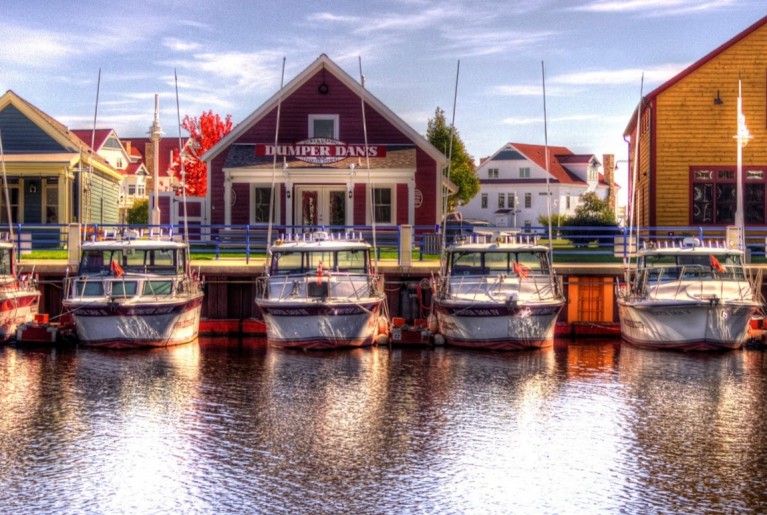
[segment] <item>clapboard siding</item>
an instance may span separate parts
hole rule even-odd
[[[754,140],[743,149],[743,165],[764,165],[767,161],[767,45],[767,25],[763,25],[733,44],[729,44],[721,51],[660,92],[656,97],[650,99],[654,121],[653,145],[645,145],[647,151],[653,150],[654,163],[652,177],[654,220],[646,220],[656,226],[692,224],[690,206],[691,190],[690,167],[695,166],[735,166],[737,159],[736,147],[738,80],[742,81],[743,112]],[[649,181],[639,181],[639,187],[648,195]],[[645,170],[651,156],[641,151]],[[721,104],[713,102],[718,93]]]

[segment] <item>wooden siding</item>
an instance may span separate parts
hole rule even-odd
[[[359,96],[326,70],[316,73],[287,98],[282,99],[278,143],[289,144],[309,138],[308,118],[310,114],[326,114],[339,115],[339,140],[349,144],[365,144],[364,129],[367,129],[367,142],[371,145],[404,145],[416,143],[369,105],[365,104],[365,124],[363,125],[362,104]],[[438,201],[438,173],[434,159],[421,149],[416,148],[416,187],[422,192],[423,204],[415,210],[415,224],[435,224]],[[224,223],[224,213],[223,204],[224,192],[223,167],[229,150],[224,150],[213,160],[210,172],[210,195],[212,207],[211,220],[214,224]],[[247,129],[233,144],[273,144],[275,137],[276,107]],[[355,224],[365,224],[365,184],[355,184],[353,215]],[[397,224],[407,223],[408,203],[407,186],[398,186],[396,190],[397,196]],[[237,209],[232,209],[232,223],[239,223]],[[323,82],[328,86],[327,94],[321,94],[318,89]],[[300,182],[300,170],[293,179],[294,185]],[[239,200],[241,195],[237,190],[237,207],[242,207]]]
[[[41,128],[28,118],[13,105],[9,104],[0,113],[0,128],[2,132],[4,153],[11,154],[54,153],[68,151]]]
[[[118,205],[119,197],[119,184],[96,173],[95,172],[90,180],[90,185],[92,193],[90,200],[90,207],[86,206],[83,207],[83,217],[85,223],[108,224],[114,224],[119,223]]]
[[[640,181],[640,191],[648,197],[652,196],[654,219],[647,222],[659,226],[691,224],[690,193],[690,166],[736,166],[737,148],[734,137],[737,132],[737,113],[738,79],[742,80],[743,111],[753,139],[743,150],[743,164],[759,166],[767,162],[767,85],[767,26],[762,26],[659,94],[653,101],[653,144],[652,185]],[[718,92],[723,104],[713,102]]]

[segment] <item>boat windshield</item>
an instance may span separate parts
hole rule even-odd
[[[715,255],[711,254],[692,254],[688,255],[661,255],[647,256],[640,264],[640,268],[645,268],[649,281],[688,279],[722,279],[745,280],[745,275],[740,254]]]
[[[137,273],[146,273],[169,274],[183,273],[184,262],[181,253],[176,249],[147,249],[117,248],[115,249],[90,249],[83,252],[80,267],[80,274],[111,273],[117,275],[130,272]],[[121,270],[117,274],[116,270]]]
[[[323,270],[334,272],[366,273],[369,269],[370,257],[368,249],[349,249],[334,251],[325,250],[321,251],[296,251],[276,252],[273,256],[270,270],[272,275],[281,275],[315,273],[321,265]]]
[[[4,248],[0,250],[0,275],[11,275],[12,271],[12,264],[11,257],[12,249]]]
[[[450,258],[451,268],[451,273],[455,275],[478,275],[504,273],[508,274],[533,273],[540,274],[550,272],[546,252],[536,251],[457,251],[452,253]]]

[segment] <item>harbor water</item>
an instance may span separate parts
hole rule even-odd
[[[48,348],[0,347],[0,513],[679,513],[767,513],[767,351],[750,349],[712,354],[648,351],[614,341],[557,341],[554,348],[527,352],[473,352],[450,348],[374,348],[327,352],[306,352],[269,349],[262,340],[202,339],[190,345],[145,351],[102,351],[78,347]]]

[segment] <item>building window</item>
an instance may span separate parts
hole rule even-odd
[[[481,208],[483,209],[487,209],[488,207],[488,194],[486,193],[482,193],[481,196]]]
[[[308,130],[309,138],[325,138],[337,140],[339,139],[339,115],[321,115],[315,114],[313,115],[309,115],[309,125]]]
[[[499,169],[497,168],[489,168],[488,171],[488,179],[497,179],[499,176]]]
[[[498,193],[497,208],[501,209],[505,208],[505,194],[503,193]]]
[[[45,220],[47,224],[55,224],[59,223],[58,191],[58,184],[47,184],[45,188]]]
[[[393,196],[391,188],[374,188],[373,191],[374,213],[374,221],[377,223],[390,224],[394,223],[393,218],[394,209],[393,206]]]
[[[254,209],[253,223],[261,223],[265,224],[269,223],[270,219],[271,191],[271,187],[255,187],[253,196],[254,200],[253,210]]]
[[[736,181],[736,172],[734,168],[692,168],[692,200],[691,204],[692,212],[692,223],[711,224],[732,224],[735,220],[737,186]],[[757,217],[751,213],[747,215],[752,222],[754,218],[764,217],[764,209],[763,202]],[[758,189],[750,185],[751,196],[757,195]],[[749,192],[746,192],[746,198],[750,198]],[[762,198],[763,196],[763,181],[762,184]]]
[[[524,202],[524,206],[527,210],[528,209],[532,208],[532,193],[527,192],[529,193],[525,193]]]
[[[11,214],[13,223],[19,223],[19,188],[18,184],[8,184],[8,196],[10,200]],[[5,195],[0,195],[0,221],[3,223],[8,223],[8,210],[6,207],[6,202]]]
[[[512,193],[508,193],[508,208],[515,209],[516,207],[516,194]]]
[[[567,210],[570,210],[571,206],[571,198],[570,193],[567,193],[565,197],[565,206]]]
[[[530,178],[530,167],[520,167],[519,172],[520,179],[521,178]]]
[[[145,185],[143,184],[138,184],[136,188],[137,194],[139,196],[145,196]]]

